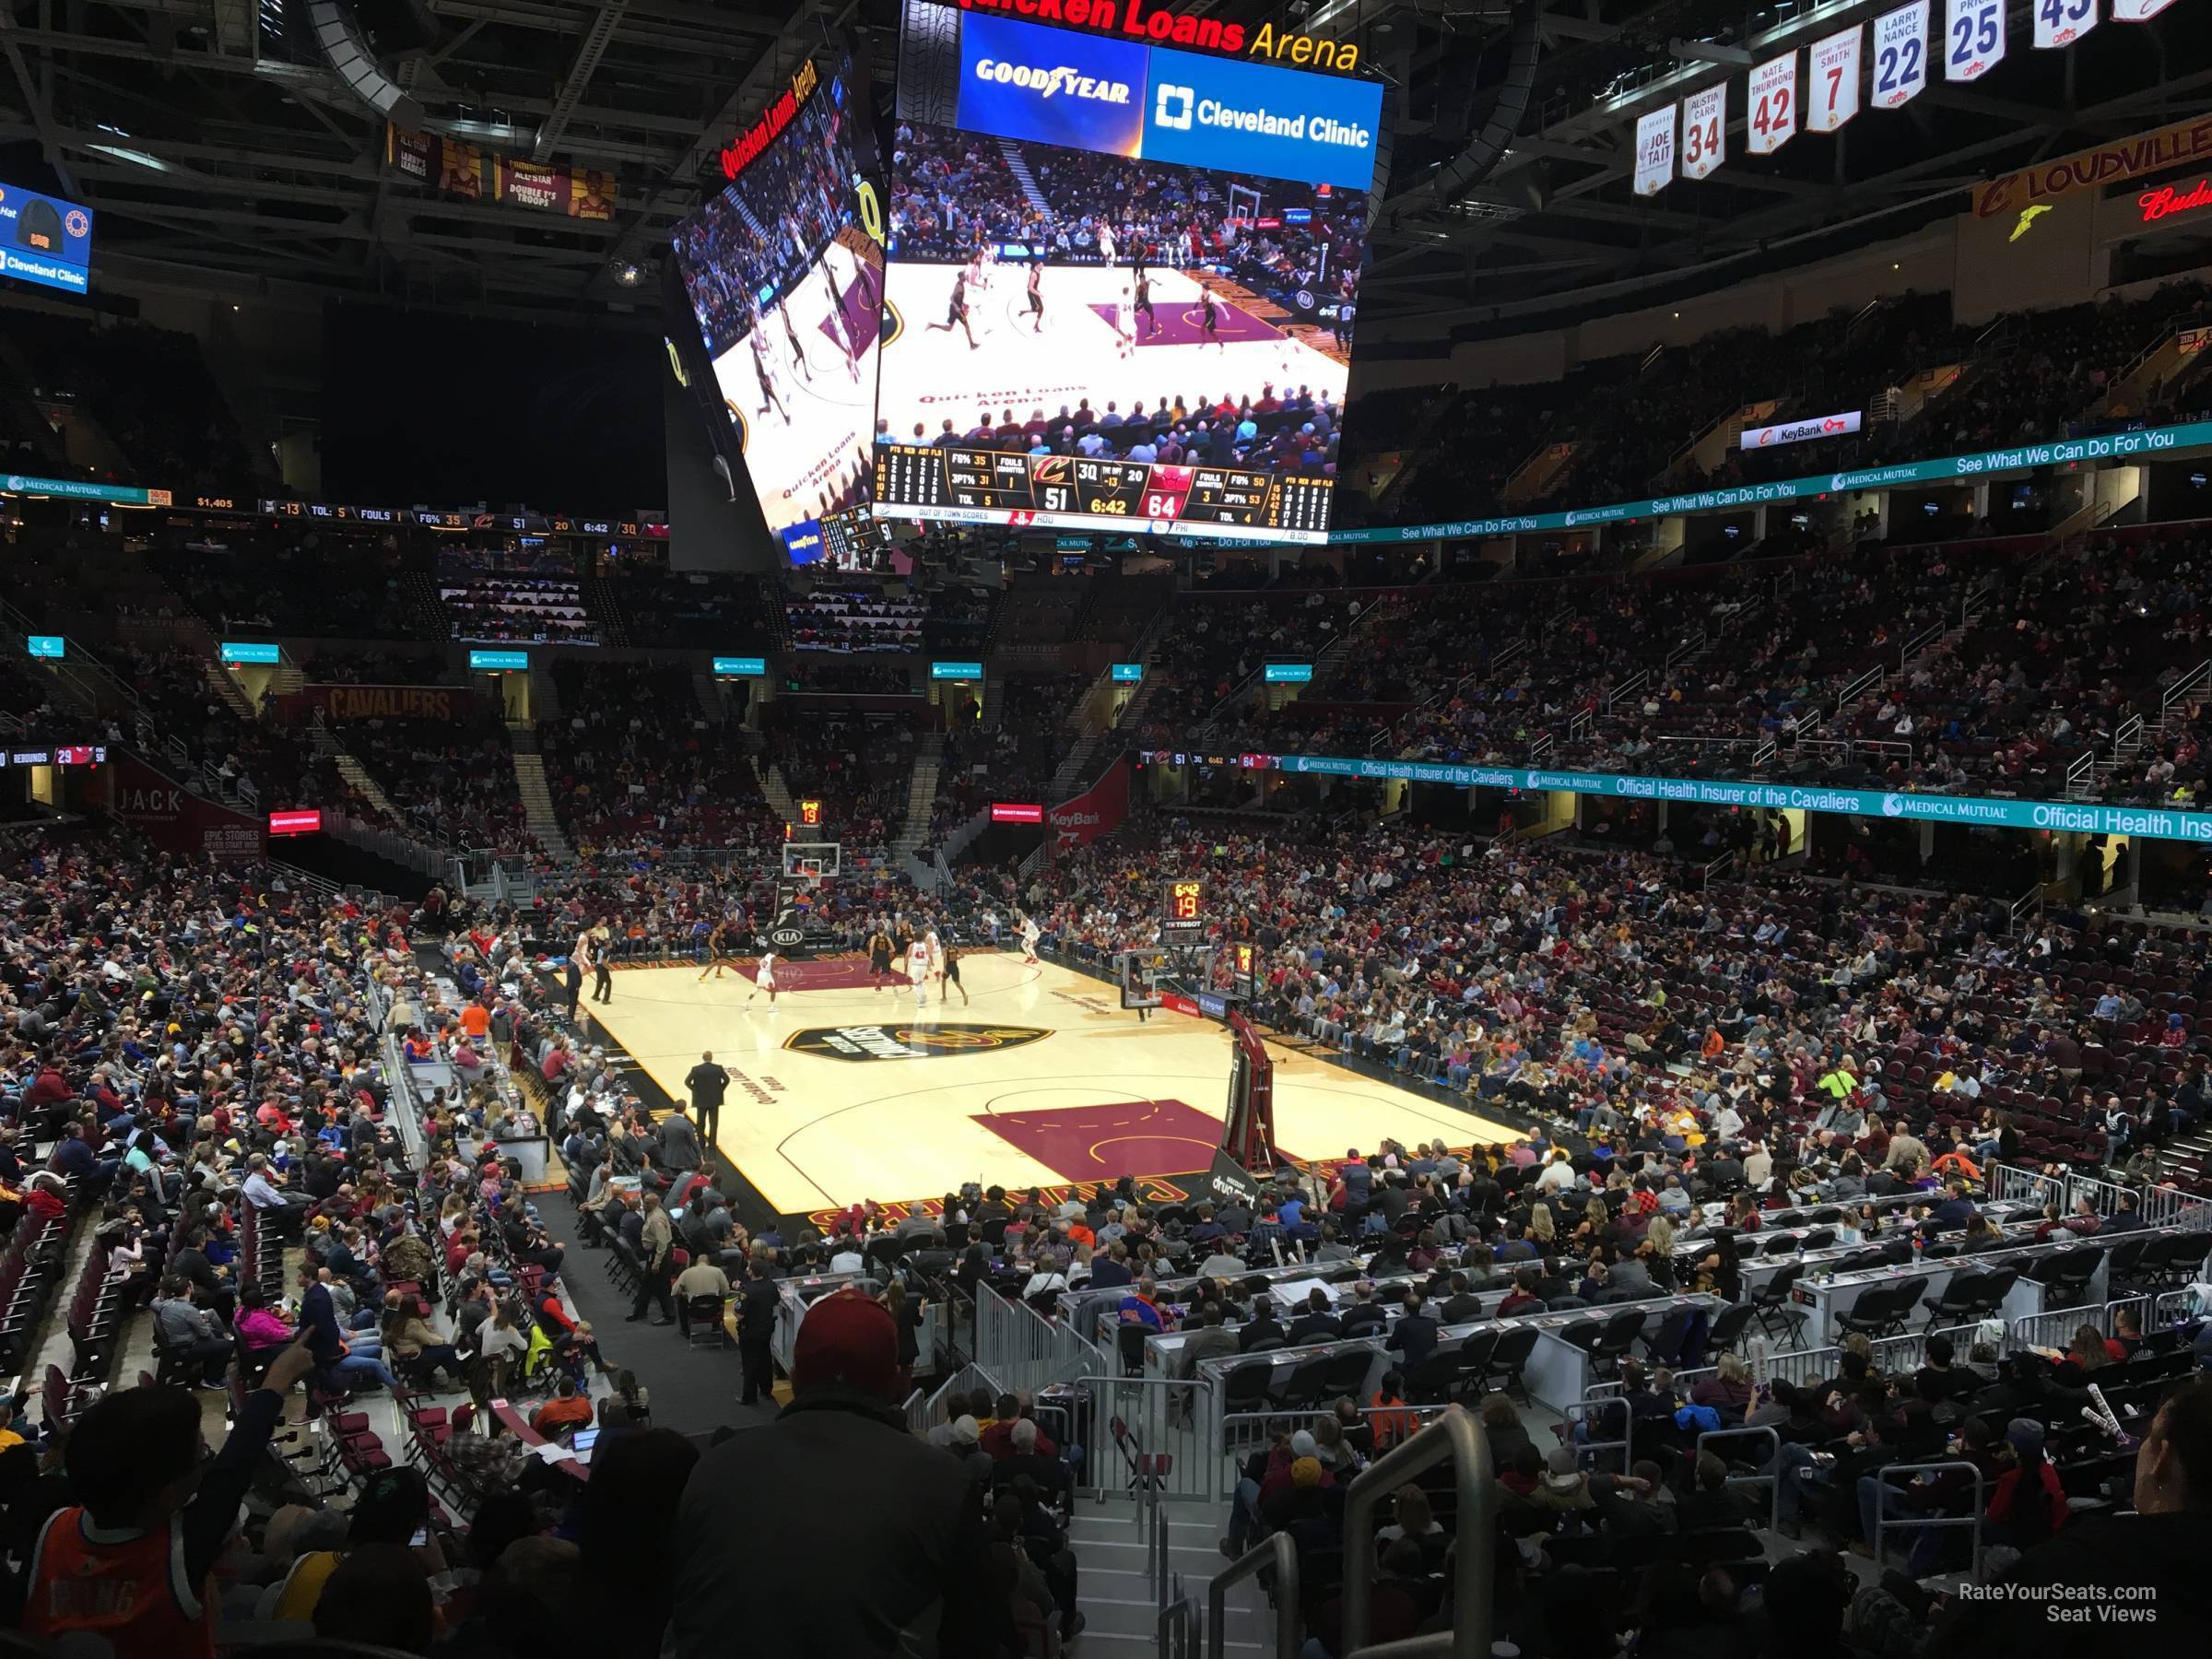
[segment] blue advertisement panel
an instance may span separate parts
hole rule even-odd
[[[971,12],[961,19],[961,84],[957,106],[959,125],[971,131],[1131,157],[1138,156],[1144,134],[1148,48],[1140,43],[1093,37]]]
[[[529,665],[526,652],[472,648],[469,656],[469,666],[472,672],[493,672],[527,671]]]
[[[1796,810],[1993,829],[2045,830],[2181,841],[2212,845],[2212,812],[2161,807],[2010,799],[1709,779],[1690,779],[1315,756],[1243,756],[1243,763],[1265,765],[1283,771],[1524,791],[1562,791],[1611,797],[1742,808]]]
[[[712,659],[712,671],[715,676],[723,677],[763,677],[767,672],[766,659],[759,656],[717,656]]]
[[[281,661],[280,647],[274,643],[227,641],[220,644],[219,653],[221,662],[228,665],[276,665]]]
[[[1144,676],[1144,666],[1142,663],[1118,663],[1111,665],[1112,682],[1118,684],[1136,684],[1142,682]]]
[[[941,681],[968,682],[979,681],[983,678],[983,665],[979,661],[936,661],[930,665],[930,676],[933,680]]]
[[[28,635],[28,653],[32,658],[56,660],[65,658],[66,645],[65,636]]]
[[[1151,52],[1141,152],[1147,159],[1366,191],[1373,181],[1382,110],[1382,83],[1320,75],[1155,47]]]
[[[1264,684],[1302,684],[1311,682],[1313,676],[1313,665],[1301,663],[1270,663],[1264,665]]]
[[[824,558],[824,546],[818,520],[808,518],[782,527],[779,532],[789,561],[794,567],[819,562]]]
[[[81,295],[88,291],[92,234],[92,213],[86,207],[12,184],[0,184],[0,274],[29,284]]]

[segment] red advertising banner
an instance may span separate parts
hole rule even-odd
[[[460,723],[473,718],[480,712],[486,694],[473,687],[341,684],[312,683],[278,700],[277,712],[288,720],[307,720],[317,709],[331,722],[378,719]]]
[[[1049,810],[1045,817],[1053,833],[1047,844],[1055,853],[1085,846],[1121,825],[1129,811],[1130,765],[1124,756],[1086,792]]]
[[[994,802],[990,808],[990,822],[996,823],[1038,824],[1043,822],[1043,809],[1041,805]]]
[[[264,849],[264,826],[261,818],[230,810],[194,794],[133,754],[116,750],[111,773],[111,807],[123,821],[164,850],[190,857],[210,857],[223,863],[247,863],[260,858]]]
[[[267,832],[271,837],[298,835],[317,832],[322,829],[322,809],[300,809],[270,813],[267,817]]]

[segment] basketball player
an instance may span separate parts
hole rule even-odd
[[[755,974],[755,991],[747,995],[748,1007],[760,991],[767,991],[771,1009],[776,1002],[777,988],[774,975],[775,953],[771,945],[760,957]]]
[[[947,941],[943,947],[942,965],[940,971],[940,1004],[946,1001],[948,989],[957,988],[961,990],[964,1006],[971,1001],[961,982],[957,947]]]
[[[1024,913],[1019,916],[1019,931],[1026,965],[1039,965],[1037,951],[1042,932],[1033,917]]]
[[[906,959],[907,974],[913,990],[916,1010],[925,1008],[927,985],[931,968],[931,948],[926,939],[916,936],[909,947]]]
[[[1201,345],[1210,342],[1226,350],[1225,344],[1220,340],[1218,333],[1218,311],[1210,288],[1202,288],[1200,300],[1201,316]]]
[[[790,417],[777,394],[769,365],[769,346],[763,330],[756,326],[752,335],[752,346],[757,379],[763,401],[758,413],[765,416],[771,406],[789,423]]]
[[[727,959],[727,938],[728,920],[725,914],[716,918],[707,940],[706,947],[709,966],[714,978],[720,978]],[[709,978],[709,971],[703,968],[699,979],[701,983]]]
[[[1027,301],[1032,319],[1032,334],[1041,334],[1044,307],[1041,290],[1041,263],[1032,263],[1028,273],[1027,287]]]
[[[845,358],[850,376],[857,382],[859,379],[857,362],[859,349],[851,321],[846,312],[842,292],[838,283],[832,260],[826,256],[821,266],[832,303],[831,312],[833,322],[832,334]]]
[[[1159,329],[1152,296],[1150,277],[1140,269],[1135,279],[1135,314],[1145,322],[1145,332],[1147,335],[1158,333]]]
[[[1121,290],[1112,309],[1112,325],[1122,348],[1120,355],[1125,358],[1134,346],[1133,321],[1130,289],[1125,286]]]
[[[802,377],[810,383],[812,376],[805,354],[788,313],[787,301],[779,298],[777,308],[779,316],[793,359]]]
[[[1104,264],[1108,266],[1113,265],[1116,255],[1115,239],[1111,225],[1101,222],[1097,234],[1097,241],[1100,253]]]
[[[880,994],[886,981],[895,982],[892,970],[893,944],[883,926],[878,924],[868,939],[869,970],[873,992]]]
[[[951,332],[956,326],[965,335],[971,349],[980,348],[970,325],[966,270],[957,273],[949,299],[947,322],[925,325],[925,331],[939,331]]]

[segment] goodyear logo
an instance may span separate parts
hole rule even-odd
[[[1044,1028],[947,1023],[929,1026],[863,1025],[804,1029],[787,1038],[782,1046],[788,1050],[847,1061],[891,1061],[998,1052],[1032,1043],[1053,1034]]]

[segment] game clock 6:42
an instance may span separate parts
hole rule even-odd
[[[1203,881],[1195,878],[1178,878],[1164,883],[1162,891],[1161,933],[1163,943],[1191,943],[1202,937],[1206,927]]]

